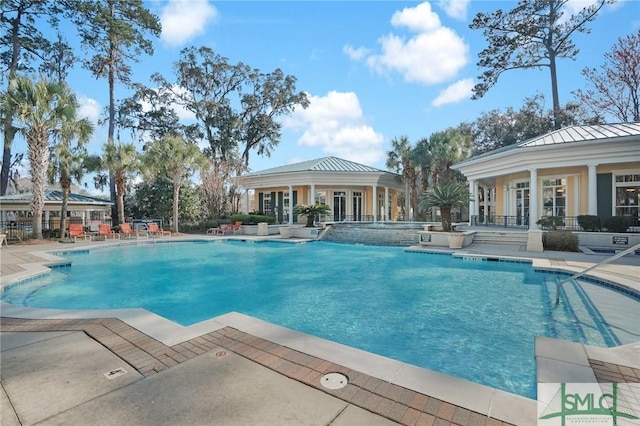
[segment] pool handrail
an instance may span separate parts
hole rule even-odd
[[[556,295],[555,306],[559,305],[560,293],[562,285],[566,282],[572,281],[584,275],[594,269],[602,265],[604,265],[623,257],[628,254],[640,249],[640,244],[636,244],[636,245],[625,250],[621,252],[607,258],[589,267],[582,271],[577,273],[566,279],[557,282],[556,287]]]

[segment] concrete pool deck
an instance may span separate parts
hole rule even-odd
[[[58,424],[62,423],[111,424],[305,424],[366,425],[385,424],[536,424],[536,401],[385,358],[270,324],[241,314],[231,313],[185,328],[143,310],[85,311],[60,311],[22,308],[3,303],[0,322],[2,391],[0,424]],[[611,350],[539,338],[535,347],[539,373],[546,381],[582,378],[640,382],[640,347],[633,344]],[[60,258],[45,253],[106,245],[112,242],[7,246],[1,249],[0,283],[4,285],[48,271],[43,265],[58,262]],[[600,256],[553,252],[537,253],[519,252],[508,246],[482,244],[466,248],[464,254],[526,258],[547,266],[579,270],[606,257]],[[604,267],[599,276],[638,289],[639,261],[625,258]],[[320,385],[324,373],[342,373],[350,379],[345,388],[333,391]],[[104,375],[113,372],[111,381]]]

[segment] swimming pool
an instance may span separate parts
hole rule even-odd
[[[554,276],[535,271],[526,263],[473,261],[439,255],[407,252],[398,247],[358,246],[320,242],[301,244],[227,241],[129,245],[62,254],[74,263],[72,267],[55,269],[47,276],[12,286],[3,292],[1,300],[18,305],[64,309],[101,309],[142,307],[183,325],[190,325],[234,310],[286,327],[412,364],[533,398],[535,393],[534,337],[539,335],[603,346],[617,345],[615,334],[598,322],[592,306],[577,303],[553,308]],[[579,303],[583,295],[571,296],[577,289],[567,285],[565,293]]]

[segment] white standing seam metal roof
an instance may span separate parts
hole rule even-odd
[[[290,173],[313,172],[331,172],[358,173],[362,172],[369,173],[387,173],[395,175],[394,173],[335,157],[331,156],[277,167],[247,174],[246,177],[255,177],[269,175]]]
[[[453,166],[464,164],[482,158],[488,158],[495,154],[517,149],[522,148],[531,148],[545,146],[594,141],[599,141],[614,140],[618,138],[640,136],[640,122],[630,122],[628,123],[622,123],[595,125],[579,125],[566,127],[562,129],[557,130],[520,142],[491,151],[474,156],[466,160],[462,161]]]
[[[78,194],[70,193],[68,198],[68,202],[73,203],[92,204],[113,205],[114,203],[109,200]],[[33,197],[33,193],[19,193],[2,196],[0,198],[0,203],[21,202],[30,202]],[[45,202],[62,202],[62,191],[54,190],[45,190],[44,199]]]
[[[608,139],[620,137],[640,135],[640,122],[633,123],[622,123],[614,124],[594,125],[572,126],[557,130],[525,141],[516,145],[519,147],[527,147],[565,143],[581,142],[586,141]]]

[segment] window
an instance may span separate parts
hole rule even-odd
[[[263,202],[262,211],[264,215],[270,215],[271,213],[272,206],[271,205],[271,194],[269,193],[263,193]]]
[[[621,174],[615,176],[615,216],[628,216],[638,218],[640,215],[639,209],[640,199],[640,174]]]
[[[555,216],[566,217],[566,192],[567,178],[562,178],[560,179],[548,179],[542,180],[542,193],[543,205],[542,216],[544,217]]]

